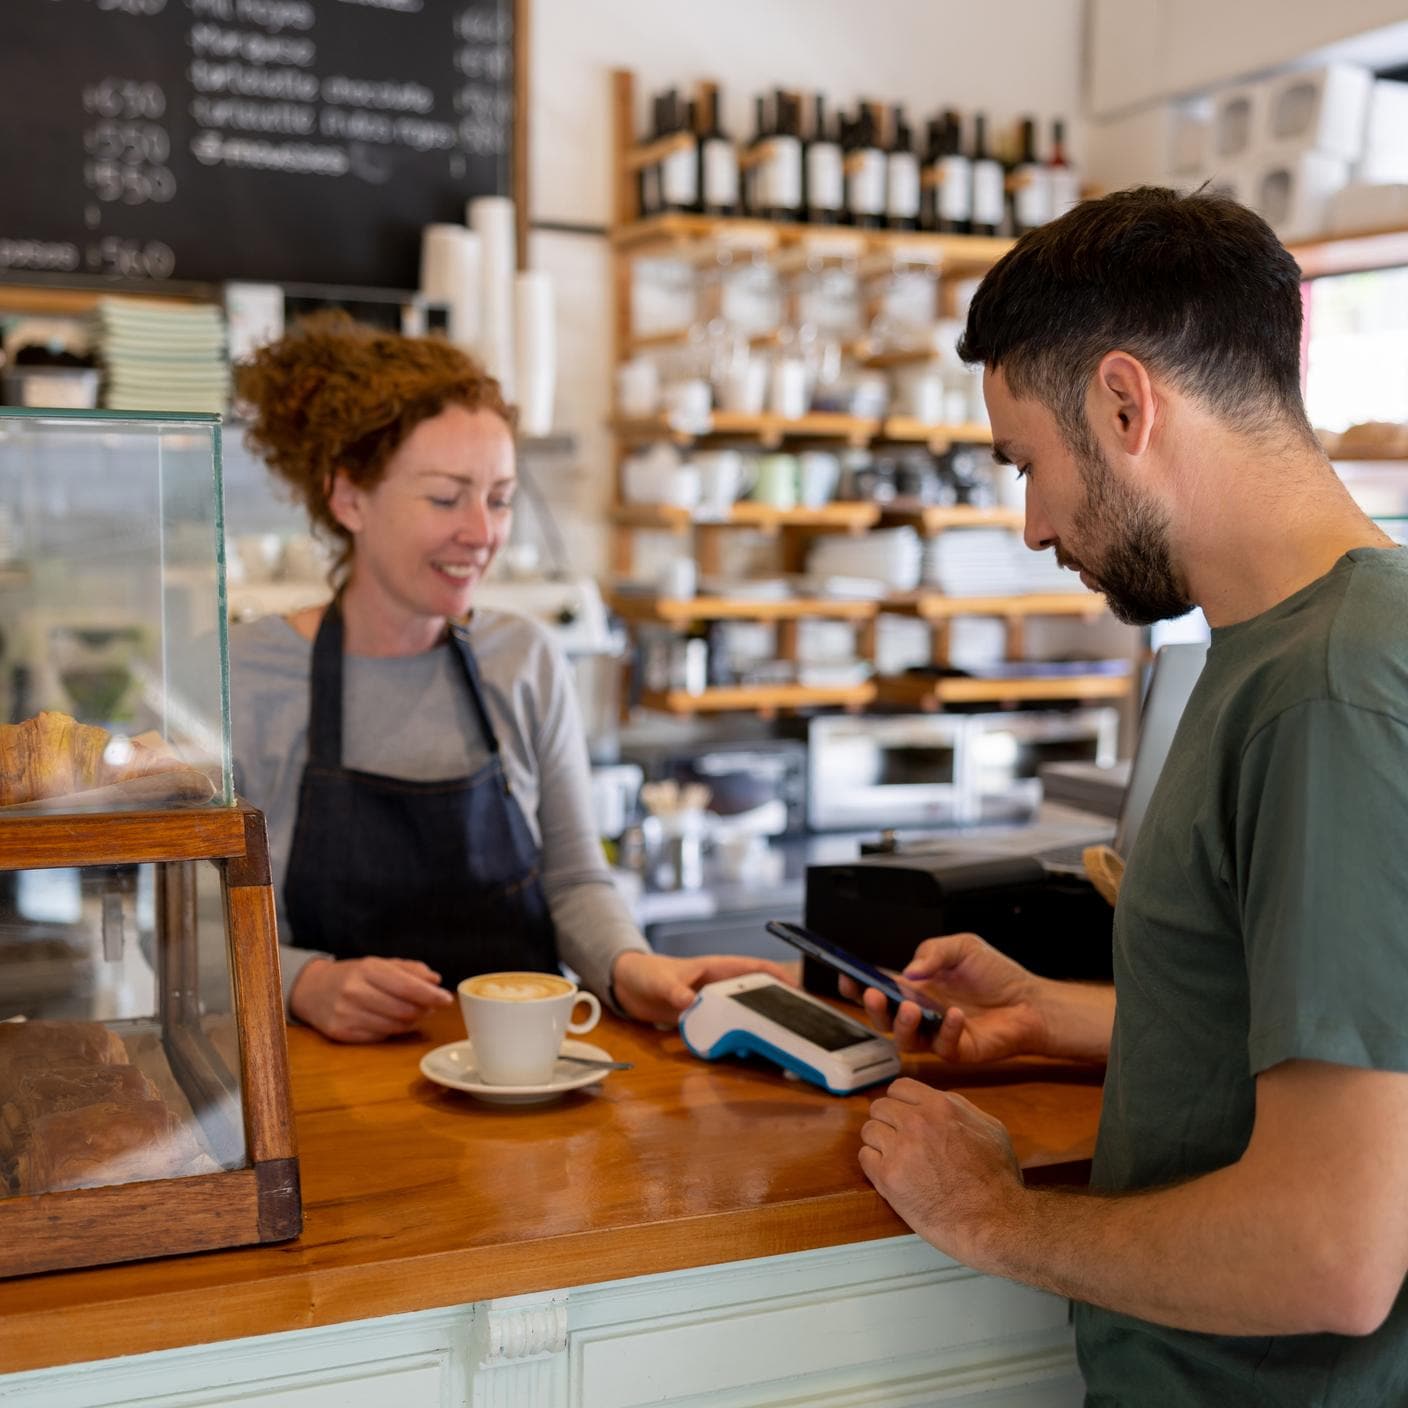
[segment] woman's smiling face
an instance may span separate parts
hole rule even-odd
[[[349,594],[376,601],[383,612],[405,617],[409,631],[461,617],[470,609],[474,590],[509,535],[516,480],[513,436],[507,424],[495,412],[452,405],[417,425],[388,461],[382,478],[370,489],[359,488],[341,473],[335,478],[330,504],[333,514],[352,537],[353,549],[348,585]]]

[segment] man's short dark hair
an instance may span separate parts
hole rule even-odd
[[[1300,388],[1302,306],[1298,265],[1265,222],[1252,211],[1223,196],[1200,192],[1185,196],[1166,188],[1138,187],[1082,203],[1060,218],[1023,236],[991,270],[974,296],[958,351],[963,360],[1001,370],[1014,396],[1032,396],[1051,409],[1069,442],[1082,445],[1090,439],[1085,409],[1088,386],[1102,357],[1113,350],[1127,351],[1239,430],[1253,433],[1289,429],[1309,434]]]

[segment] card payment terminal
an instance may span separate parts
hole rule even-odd
[[[694,1003],[680,1016],[680,1032],[692,1053],[709,1061],[727,1056],[761,1055],[788,1071],[835,1094],[846,1094],[899,1075],[901,1066],[894,1044],[869,1028],[841,1014],[821,1000],[760,973],[714,982],[701,988]]]

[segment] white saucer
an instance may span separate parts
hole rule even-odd
[[[512,1086],[487,1084],[480,1079],[470,1041],[462,1040],[438,1047],[425,1055],[420,1061],[420,1071],[429,1079],[449,1088],[465,1092],[489,1103],[508,1104],[530,1104],[553,1100],[567,1092],[600,1083],[609,1072],[603,1069],[594,1069],[559,1060],[549,1082],[539,1085]],[[594,1044],[573,1039],[565,1039],[561,1049],[564,1054],[599,1060],[611,1060],[609,1053]]]

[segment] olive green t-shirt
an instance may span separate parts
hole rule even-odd
[[[1135,1190],[1184,1180],[1236,1162],[1250,1140],[1257,1074],[1292,1058],[1408,1073],[1408,548],[1351,550],[1324,576],[1256,618],[1214,631],[1205,668],[1186,708],[1126,870],[1115,918],[1116,1019],[1092,1181],[1097,1190]],[[1077,1306],[1078,1345],[1091,1408],[1381,1406],[1408,1404],[1408,1297],[1401,1293],[1388,1321],[1371,1336],[1225,1337],[1174,1330],[1087,1306]],[[1313,1157],[1315,1130],[1306,1130],[1306,1150]]]

